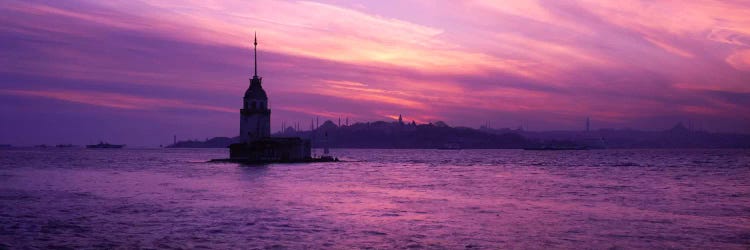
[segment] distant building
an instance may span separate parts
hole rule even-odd
[[[262,86],[262,78],[257,75],[257,36],[254,41],[254,74],[249,87],[246,91],[243,98],[243,105],[240,111],[240,143],[235,143],[230,145],[230,159],[254,162],[289,162],[310,160],[311,156],[311,144],[309,140],[304,139],[297,137],[270,137],[271,133],[270,119],[271,111],[268,104],[268,97]]]

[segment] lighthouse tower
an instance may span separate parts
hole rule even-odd
[[[247,89],[243,98],[243,106],[240,112],[240,139],[242,143],[249,143],[264,138],[270,137],[270,117],[271,111],[268,107],[268,98],[261,84],[263,78],[258,76],[257,69],[257,34],[254,39],[254,74],[250,82],[249,88]]]

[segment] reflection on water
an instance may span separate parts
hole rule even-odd
[[[133,149],[111,150],[61,149],[0,149],[0,248],[36,247],[41,248],[65,247],[232,248],[452,248],[574,248],[584,246],[595,248],[747,248],[750,244],[750,150],[620,150],[553,152],[534,152],[515,150],[336,150],[347,163],[277,164],[258,166],[205,163],[208,159],[226,156],[226,150],[198,149]]]

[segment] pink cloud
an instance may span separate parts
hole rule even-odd
[[[158,110],[184,107],[223,113],[236,112],[251,68],[251,34],[257,30],[260,40],[260,71],[276,112],[274,120],[306,120],[311,116],[351,116],[364,121],[392,117],[405,112],[419,121],[444,120],[450,124],[471,125],[489,117],[498,120],[526,119],[532,113],[553,126],[591,115],[614,123],[657,116],[725,116],[746,121],[721,110],[743,110],[742,94],[750,92],[746,81],[749,69],[750,21],[746,3],[726,1],[673,2],[667,1],[534,1],[398,2],[403,9],[391,6],[396,2],[374,1],[355,6],[338,2],[288,1],[189,1],[179,2],[149,1],[95,1],[35,3],[12,1],[0,8],[0,33],[12,49],[2,51],[0,74],[13,77],[39,77],[32,88],[5,81],[3,89],[33,92],[3,92],[7,95],[54,99],[116,109]],[[714,92],[741,96],[723,99],[712,96]],[[41,89],[50,86],[63,92],[61,96]],[[195,99],[196,104],[180,100],[183,95]],[[221,122],[234,125],[235,119]]]
[[[19,96],[47,98],[69,102],[77,103],[110,108],[134,110],[148,110],[171,109],[201,110],[219,112],[236,113],[237,109],[228,108],[209,105],[196,104],[174,99],[150,98],[114,93],[87,91],[48,90],[43,91],[35,90],[0,90],[0,94]]]
[[[643,38],[646,39],[646,40],[670,53],[683,57],[687,58],[691,58],[695,57],[692,53],[676,47],[677,46],[671,45],[666,43],[652,38],[646,37]]]
[[[745,49],[747,50],[741,50],[734,53],[727,57],[726,60],[731,66],[738,70],[746,71],[750,71],[750,49]]]
[[[321,86],[314,90],[302,90],[303,93],[322,95],[338,98],[343,98],[373,103],[374,105],[381,104],[389,104],[414,109],[427,109],[428,107],[423,103],[411,100],[405,95],[396,91],[369,87],[366,84],[342,81],[328,81],[323,82],[324,86]]]

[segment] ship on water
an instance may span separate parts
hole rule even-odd
[[[111,144],[104,142],[97,143],[99,144],[86,145],[86,148],[105,149],[115,149],[122,148],[126,145],[122,144]]]
[[[590,149],[586,146],[574,145],[543,145],[539,146],[536,146],[524,147],[523,150],[538,151],[552,151],[573,150],[588,150]]]
[[[446,143],[441,146],[437,147],[437,149],[442,150],[461,150],[462,148],[460,144],[458,143]]]

